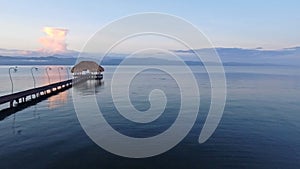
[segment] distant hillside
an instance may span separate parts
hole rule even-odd
[[[258,66],[279,65],[291,65],[300,66],[300,47],[295,47],[293,48],[287,48],[279,50],[264,50],[259,48],[257,49],[230,48],[217,48],[215,49],[218,53],[224,65],[233,66],[237,66],[241,65],[245,66],[260,65]],[[74,55],[62,56],[64,55],[56,55],[44,57],[14,56],[0,56],[0,65],[74,65],[77,60],[75,53]],[[145,58],[131,58],[126,60],[127,65],[176,65],[180,63],[173,60],[167,60],[172,58],[161,59],[150,55]],[[201,55],[207,55],[211,49],[197,49],[193,50],[178,50],[172,51],[185,60],[186,64],[191,65],[204,65],[200,62],[196,62],[194,58],[195,58],[194,51],[196,51]],[[125,54],[115,54],[111,56],[106,57],[102,60],[100,64],[105,65],[119,65],[123,61],[126,56]],[[206,63],[212,65],[215,63]],[[84,57],[90,57],[89,55]]]
[[[232,48],[217,48],[215,49],[218,53],[223,63],[228,63],[230,62],[248,64],[259,64],[265,65],[263,64],[290,65],[295,65],[299,66],[300,64],[300,47],[294,47],[292,48],[286,48],[278,50],[267,50],[259,48],[258,49],[254,49]],[[189,55],[191,55],[196,51],[201,54],[205,55],[208,52],[212,50],[210,49],[196,49],[194,50],[175,50],[174,52],[179,55],[185,55],[188,59]]]
[[[0,65],[74,65],[74,64],[76,60],[75,58],[60,58],[52,56],[44,57],[23,57],[21,56],[17,57],[5,56],[0,56]]]
[[[74,58],[58,58],[53,56],[45,57],[18,57],[4,56],[0,56],[0,65],[74,65],[78,59]],[[167,60],[156,58],[152,58],[148,57],[150,58],[131,58],[126,60],[126,64],[124,65],[180,65],[182,64],[177,61]],[[230,62],[226,62],[222,64],[225,66],[273,66],[277,64],[260,63],[262,64],[256,63],[246,63]],[[107,58],[103,60],[102,59],[101,65],[119,65],[123,60],[123,58]],[[203,63],[194,61],[185,61],[185,64],[190,65],[196,65],[203,66]],[[212,62],[210,63],[206,63],[206,65],[214,65],[216,64]]]

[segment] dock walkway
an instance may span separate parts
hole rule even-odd
[[[45,98],[46,97],[53,95],[54,93],[58,93],[70,88],[77,83],[78,83],[91,79],[91,76],[86,75],[88,76],[83,76],[72,79],[59,82],[43,86],[30,89],[2,96],[0,96],[0,105],[2,104],[9,103],[9,108],[14,108],[12,107],[17,106],[20,104],[24,104],[24,103],[39,99],[41,97]]]

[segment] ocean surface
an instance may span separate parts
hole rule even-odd
[[[257,168],[300,169],[300,68],[287,66],[231,66],[225,67],[227,82],[227,99],[224,113],[219,125],[210,139],[202,144],[198,144],[198,138],[209,109],[210,101],[210,84],[208,76],[203,67],[192,66],[193,73],[197,80],[201,96],[200,107],[196,123],[188,134],[180,143],[170,150],[157,156],[140,159],[136,159],[121,157],[106,151],[93,142],[83,130],[77,118],[71,93],[75,92],[84,98],[95,94],[103,115],[113,128],[125,135],[138,138],[154,136],[162,132],[172,125],[178,114],[180,102],[180,89],[173,78],[163,72],[155,70],[149,70],[142,73],[132,81],[129,96],[135,108],[141,111],[146,111],[151,105],[148,99],[150,91],[158,88],[164,91],[168,101],[164,112],[161,117],[149,124],[139,124],[131,122],[119,114],[113,103],[115,101],[126,107],[123,96],[113,101],[110,92],[111,81],[115,67],[111,66],[105,66],[103,83],[88,81],[9,116],[0,121],[0,169],[30,169],[53,168],[70,169],[80,168],[84,169],[103,168],[111,169],[118,168],[127,169],[160,168],[197,168]],[[31,69],[36,81],[36,87],[67,79],[69,69],[61,66],[48,66],[48,78],[45,66],[38,66],[38,70]],[[11,71],[14,92],[32,88],[34,84],[30,66],[19,66],[17,72]],[[8,72],[9,66],[0,66],[0,96],[11,93],[12,87]],[[128,66],[124,74],[135,70]],[[124,84],[120,83],[116,86],[122,88]],[[2,109],[9,105],[0,105]],[[181,72],[182,78],[186,76]]]

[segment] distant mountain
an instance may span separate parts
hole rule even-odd
[[[292,48],[286,48],[278,50],[265,50],[260,48],[254,49],[232,48],[217,48],[215,49],[218,53],[223,63],[233,62],[237,63],[256,64],[269,64],[290,65],[300,65],[300,47],[296,47]],[[186,55],[194,53],[194,51],[196,51],[204,55],[209,51],[212,49],[197,49],[195,50],[177,50],[173,51],[175,52],[179,55]],[[187,58],[188,60],[188,55]]]
[[[26,50],[14,49],[10,49],[0,48],[0,56],[7,56],[18,57],[16,56],[25,57],[46,57],[50,55],[52,55],[50,54],[41,49],[39,50]],[[74,56],[76,57],[79,53],[78,51],[72,50],[67,50],[62,52],[61,52],[57,54],[51,54],[53,55],[51,56],[62,58],[73,58]]]
[[[76,61],[76,58],[60,58],[56,56],[40,57],[29,57],[19,56],[15,57],[9,56],[0,56],[0,65],[74,65]]]
[[[0,56],[0,65],[73,65],[77,62],[77,58],[60,58],[52,56],[44,57],[18,57],[4,56]],[[180,65],[182,64],[177,61],[173,60],[168,60],[156,58],[131,58],[126,60],[125,65]],[[222,64],[225,66],[274,66],[274,64],[261,64],[245,63],[231,62],[227,62]],[[124,58],[106,58],[99,64],[104,65],[119,65],[123,60],[124,62]],[[185,61],[185,64],[190,65],[198,65],[203,66],[203,63],[194,61]],[[206,63],[206,65],[210,65],[211,66],[216,65],[215,63],[211,62],[210,63]]]
[[[300,47],[296,47],[294,48],[287,48],[279,50],[271,50],[253,49],[231,48],[216,48],[216,52],[217,51],[224,65],[229,66],[240,66],[238,65],[248,66],[259,65],[257,66],[280,65],[291,65],[300,66]],[[73,65],[77,62],[77,58],[71,55],[63,56],[65,55],[54,55],[52,56],[39,57],[19,56],[0,56],[0,65]],[[126,64],[129,65],[177,65],[180,63],[170,58],[163,59],[154,57],[150,56],[141,58],[134,58],[126,59]],[[191,57],[195,51],[200,52],[199,53],[204,55],[212,49],[195,49],[197,50],[178,50],[172,51],[184,59],[186,64],[191,65],[204,65],[201,62],[191,59]],[[101,61],[100,65],[118,65],[123,62],[126,55],[122,54],[113,54],[115,55],[106,57]],[[212,65],[216,64],[211,62],[205,64]]]

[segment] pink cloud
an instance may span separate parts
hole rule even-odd
[[[63,53],[67,51],[66,36],[69,30],[61,28],[45,27],[43,30],[43,31],[46,35],[46,36],[39,39],[39,41],[43,47],[41,50],[42,52],[50,54],[59,53]]]

